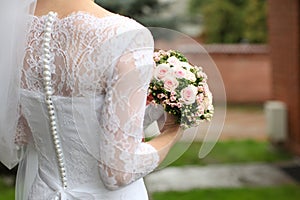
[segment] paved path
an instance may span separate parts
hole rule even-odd
[[[192,166],[180,167],[171,167],[152,173],[145,178],[146,184],[149,192],[166,191],[170,191],[174,190],[179,191],[189,190],[197,188],[218,188],[216,187],[226,188],[254,186],[267,186],[287,184],[294,184],[295,182],[289,176],[284,173],[277,167],[273,165],[261,163],[251,163],[253,164],[230,165],[212,165],[201,167]]]

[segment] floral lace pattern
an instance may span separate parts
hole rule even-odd
[[[142,142],[143,132],[143,122],[148,84],[152,75],[153,63],[152,57],[153,51],[153,40],[149,31],[133,20],[117,15],[99,18],[87,13],[78,12],[61,19],[57,18],[54,22],[50,45],[53,61],[51,67],[54,103],[58,118],[59,133],[62,138],[62,146],[65,152],[67,171],[72,171],[72,175],[68,174],[72,187],[101,180],[106,187],[113,190],[128,185],[146,175],[157,167],[159,159],[157,152],[152,146]],[[22,103],[25,111],[24,116],[20,121],[16,139],[16,144],[25,144],[27,135],[32,135],[39,155],[40,170],[51,171],[51,163],[54,158],[54,153],[47,153],[53,150],[51,145],[38,144],[43,140],[50,140],[50,132],[41,134],[42,128],[37,128],[39,120],[48,121],[40,118],[46,118],[45,111],[45,104],[43,99],[42,52],[42,37],[44,28],[45,16],[40,17],[34,17],[32,25],[29,33],[21,79],[21,87],[25,92],[23,96],[26,100]],[[95,135],[94,139],[101,138],[97,142],[99,146],[93,147],[96,151],[90,150],[89,143],[83,142],[88,134],[81,130],[85,129],[74,117],[74,106],[81,107],[73,100],[81,98],[101,98],[95,114],[98,125],[92,124],[91,127],[98,127],[100,130],[93,130]],[[30,198],[34,199],[34,193],[42,192],[46,194],[46,190],[51,190],[41,183],[44,179],[40,173],[41,178],[36,178]],[[31,99],[39,99],[40,104],[30,103]],[[120,199],[120,193],[115,193],[119,195],[109,197],[109,199]],[[87,109],[81,116],[90,116]],[[95,176],[95,170],[99,171],[99,177]],[[42,112],[39,117],[34,111]],[[33,108],[26,108],[29,104]]]

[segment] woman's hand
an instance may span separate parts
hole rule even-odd
[[[177,121],[176,117],[173,115],[168,113],[163,116],[165,118],[165,122],[163,127],[161,131],[162,133],[166,131],[170,132],[168,131],[174,132],[178,131],[180,127],[179,123]]]

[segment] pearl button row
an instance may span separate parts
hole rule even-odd
[[[52,135],[59,167],[62,184],[64,189],[68,188],[67,187],[67,183],[66,172],[64,161],[64,157],[62,149],[60,140],[57,129],[55,109],[53,103],[52,97],[53,91],[51,81],[51,73],[50,66],[51,60],[50,45],[52,28],[54,20],[57,14],[51,11],[48,15],[47,20],[45,26],[43,42],[43,76],[44,86],[45,98],[48,109],[48,111],[50,122],[50,127]]]

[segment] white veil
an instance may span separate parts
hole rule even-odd
[[[0,97],[0,161],[9,168],[15,167],[19,160],[18,149],[14,142],[17,124],[19,116],[19,104],[20,68],[22,65],[25,47],[25,42],[27,29],[30,24],[30,15],[33,15],[35,8],[36,0],[1,0],[0,17],[0,25],[1,29],[0,36]]]

